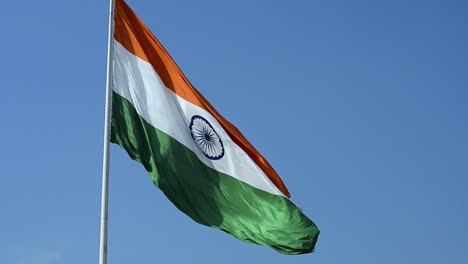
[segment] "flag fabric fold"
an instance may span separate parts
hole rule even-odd
[[[284,254],[300,254],[312,252],[320,232],[315,224],[308,218],[289,200],[290,194],[280,177],[266,160],[248,141],[239,130],[219,114],[211,105],[191,84],[158,40],[123,0],[116,0],[114,35],[112,112],[111,141],[121,146],[131,158],[141,163],[149,173],[154,183],[176,207],[197,222],[204,225],[220,229],[243,241],[269,246]]]

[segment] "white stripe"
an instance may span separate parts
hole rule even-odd
[[[274,194],[284,196],[282,192],[278,189],[258,166],[238,145],[234,143],[216,119],[207,111],[183,99],[165,86],[150,63],[137,57],[125,49],[119,42],[115,41],[113,62],[114,66],[114,80],[113,91],[128,100],[135,108],[138,114],[154,127],[164,132],[193,151],[204,164],[216,170],[233,177],[261,190]],[[224,148],[224,156],[218,160],[213,160],[206,158],[192,137],[189,127],[193,115],[199,115],[209,121],[223,142]]]

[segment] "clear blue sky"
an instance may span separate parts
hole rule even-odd
[[[244,243],[222,232],[196,224],[176,209],[152,184],[143,167],[129,159],[118,146],[111,147],[111,173],[109,243],[109,263],[306,263],[405,264],[468,263],[468,2],[461,1],[320,1],[195,1],[127,0],[133,8],[155,33],[193,83],[225,117],[234,122],[276,168],[290,189],[293,199],[322,230],[314,255],[284,256],[268,248]],[[1,42],[0,167],[0,264],[67,264],[98,263],[102,141],[106,66],[107,0],[76,0],[2,1],[0,18]]]

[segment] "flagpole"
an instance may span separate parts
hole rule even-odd
[[[111,112],[112,90],[112,79],[113,69],[112,60],[114,36],[113,37],[114,29],[114,12],[115,0],[109,0],[109,15],[108,38],[107,68],[106,81],[105,123],[104,128],[103,158],[102,171],[102,188],[101,201],[100,236],[99,264],[107,264],[107,253],[108,231],[108,203],[109,181],[109,156],[110,134]]]

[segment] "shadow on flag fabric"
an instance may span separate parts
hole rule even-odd
[[[213,107],[192,85],[157,39],[123,0],[116,0],[113,56],[112,54],[113,75],[111,142],[120,145],[131,158],[141,163],[149,173],[154,183],[176,207],[198,223],[222,230],[241,240],[270,247],[284,254],[300,254],[312,252],[320,232],[315,224],[308,218],[289,200],[290,194],[280,177],[266,160],[249,142],[238,129],[219,114]]]

